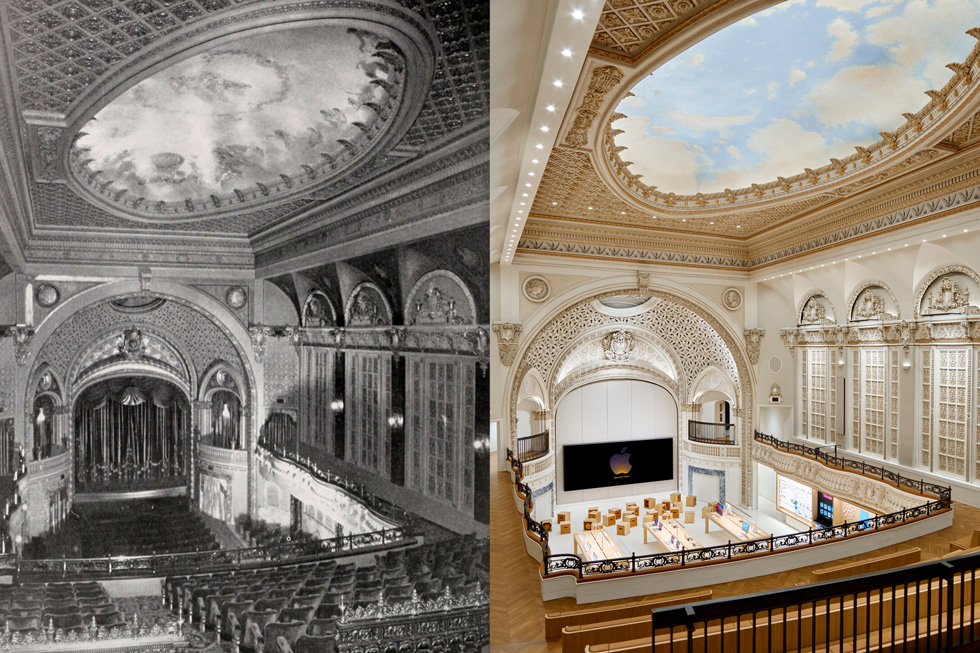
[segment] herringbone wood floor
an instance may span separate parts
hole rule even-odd
[[[540,595],[539,564],[525,553],[521,531],[521,515],[516,511],[509,474],[495,470],[495,456],[491,456],[491,516],[490,649],[533,653],[562,651],[560,641],[546,643],[544,635],[544,613],[578,608],[574,600],[569,598],[543,602]],[[980,510],[963,504],[954,504],[954,526],[913,540],[843,559],[838,562],[850,562],[916,546],[922,549],[922,561],[935,559],[949,552],[949,542],[966,536],[980,526]],[[822,565],[814,565],[795,570],[733,582],[708,586],[714,597],[726,597],[791,586],[799,582],[812,582],[811,569]],[[611,605],[615,602],[593,604],[597,606]]]

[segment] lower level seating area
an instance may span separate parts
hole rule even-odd
[[[219,633],[223,639],[238,638],[242,650],[272,653],[332,652],[342,614],[347,614],[349,618],[372,613],[381,616],[380,606],[423,601],[437,601],[487,590],[489,579],[489,543],[475,544],[473,539],[461,538],[378,554],[371,563],[323,561],[260,570],[168,578],[164,586],[171,609],[184,612],[193,623],[204,621],[206,628]]]
[[[62,583],[46,583],[0,586],[0,614],[4,620],[6,629],[13,633],[26,634],[52,628],[66,633],[70,631],[80,632],[93,624],[100,627],[109,628],[123,625],[124,617],[102,586],[96,582],[66,582]]]
[[[59,531],[31,541],[25,548],[25,558],[89,558],[119,555],[151,555],[157,553],[174,553],[195,551],[218,550],[220,546],[198,513],[190,508],[185,497],[169,497],[163,498],[104,502],[92,504],[75,504],[72,514]]]

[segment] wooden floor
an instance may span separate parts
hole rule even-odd
[[[516,509],[509,474],[495,470],[495,456],[491,456],[491,510],[490,649],[495,650],[539,652],[561,650],[560,641],[547,643],[544,636],[544,613],[580,607],[570,598],[543,602],[540,595],[539,564],[526,553],[523,545],[521,516]],[[850,562],[916,546],[922,550],[922,561],[934,560],[949,551],[949,542],[971,534],[980,524],[980,510],[963,504],[955,504],[953,525],[949,528],[905,542],[842,559],[837,562]],[[790,571],[733,582],[708,586],[717,598],[793,586],[799,582],[812,582],[811,570],[826,563]],[[642,597],[667,596],[681,592],[667,593]],[[612,605],[616,602],[590,604],[597,606]]]

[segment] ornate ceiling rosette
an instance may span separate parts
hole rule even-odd
[[[377,157],[397,148],[422,109],[435,68],[435,37],[415,13],[390,5],[322,0],[318,2],[268,6],[231,14],[202,27],[180,31],[99,84],[79,100],[59,131],[51,118],[28,117],[48,124],[47,155],[41,151],[35,173],[39,180],[56,181],[62,177],[77,194],[106,210],[134,221],[166,224],[200,221],[274,205],[309,195],[339,179],[352,176]]]

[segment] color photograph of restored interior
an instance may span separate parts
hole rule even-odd
[[[5,0],[0,3],[0,505],[0,649],[12,651],[214,651],[259,653],[477,651],[489,643],[489,295],[488,224],[489,6],[487,0],[311,0]]]
[[[550,0],[537,3],[491,0],[491,382],[490,386],[491,650],[640,652],[729,651],[975,651],[980,645],[975,588],[980,548],[980,4],[971,0]]]

